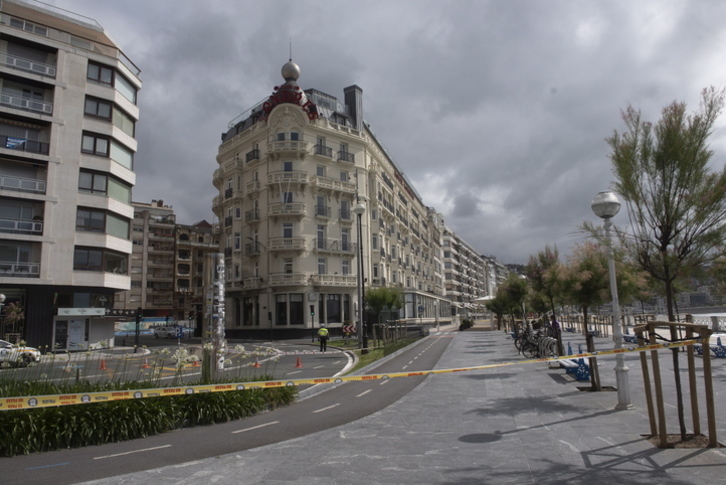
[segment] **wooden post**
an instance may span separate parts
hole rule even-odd
[[[656,403],[658,411],[658,423],[659,447],[663,448],[667,448],[667,436],[666,419],[664,405],[664,398],[662,388],[661,376],[659,363],[658,350],[651,350],[651,359],[653,362],[654,378],[656,397]],[[653,325],[648,325],[650,340],[650,344],[656,344],[656,338]]]
[[[639,356],[643,375],[645,390],[647,407],[651,434],[654,437],[657,433],[657,429],[654,405],[649,371],[647,360],[647,356],[645,352],[639,352]],[[637,327],[633,331],[637,333],[639,346],[644,346],[645,342],[642,334],[643,330],[640,330],[640,332]]]
[[[703,350],[703,361],[706,401],[709,441],[709,447],[718,447],[714,401],[714,395],[712,379],[712,372],[710,350],[710,338],[711,332],[706,327],[700,336],[706,339],[702,342]]]
[[[697,388],[697,377],[695,371],[695,364],[694,349],[692,345],[688,345],[687,348],[687,357],[688,369],[689,383],[691,402],[693,426],[693,430],[696,436],[701,435],[700,426],[700,417],[698,405]],[[689,324],[686,328],[686,339],[693,339],[694,337],[693,327]]]

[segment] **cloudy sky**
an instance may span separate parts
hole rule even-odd
[[[281,81],[280,68],[288,59],[291,40],[294,61],[301,67],[300,85],[342,98],[343,88],[355,83],[364,90],[364,118],[426,203],[444,214],[446,224],[484,255],[493,255],[502,263],[523,263],[547,245],[557,245],[563,257],[582,237],[575,228],[583,221],[596,219],[589,207],[594,194],[611,187],[612,175],[605,138],[623,127],[619,112],[629,105],[641,109],[645,118],[656,121],[663,106],[677,99],[696,109],[702,88],[726,82],[726,2],[715,0],[500,0],[492,1],[460,0],[294,0],[45,0],[50,4],[97,20],[142,71],[143,88],[140,94],[139,150],[136,159],[137,184],[133,198],[144,203],[158,198],[173,206],[181,224],[213,219],[210,202],[217,193],[211,183],[220,136],[228,122],[270,94]],[[720,118],[712,139],[715,169],[722,170],[726,156],[726,118]],[[628,217],[622,212],[614,222],[623,225]]]

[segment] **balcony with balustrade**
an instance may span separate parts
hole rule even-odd
[[[269,274],[268,281],[270,286],[302,286],[307,284],[308,276],[304,273],[284,273],[280,274]]]
[[[357,244],[346,240],[336,239],[315,238],[313,241],[313,248],[316,252],[320,253],[343,254],[348,254],[352,255],[356,254]]]
[[[296,202],[298,203],[273,203],[268,206],[268,215],[272,217],[287,216],[296,216],[301,217],[307,215],[306,207],[304,203]]]
[[[268,242],[268,247],[270,251],[302,251],[306,249],[306,237],[277,237],[275,238],[270,238]]]
[[[45,194],[47,185],[45,180],[20,177],[5,175],[0,175],[0,189],[12,190],[13,191],[37,194]]]
[[[353,287],[357,286],[357,275],[325,275],[317,274],[310,277],[314,286],[337,287]]]
[[[311,184],[320,190],[325,191],[338,192],[350,194],[356,194],[356,189],[355,184],[350,182],[323,176],[314,176],[312,179]]]
[[[307,172],[303,171],[276,171],[268,174],[267,185],[280,185],[284,188],[289,186],[292,184],[299,184],[301,185],[309,183],[309,177]]]
[[[274,153],[301,154],[307,154],[309,151],[309,143],[305,141],[295,140],[283,140],[281,141],[273,141],[268,143],[268,152]]]
[[[1,261],[0,262],[0,277],[37,278],[40,276],[40,262]]]
[[[245,187],[245,195],[250,196],[251,196],[260,191],[261,185],[259,180],[254,180],[252,181],[247,183]]]
[[[4,233],[8,233],[30,235],[37,235],[39,236],[43,234],[43,221],[34,220],[5,218],[4,218],[0,218],[0,232]]]
[[[55,64],[27,59],[26,58],[10,54],[6,52],[0,52],[0,65],[12,69],[42,76],[42,77],[55,78],[57,70]]]

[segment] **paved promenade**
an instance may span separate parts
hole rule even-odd
[[[589,385],[543,363],[514,365],[486,370],[432,375],[407,396],[386,409],[355,422],[295,440],[205,460],[88,483],[141,484],[151,483],[164,484],[477,484],[703,484],[726,483],[726,449],[657,449],[642,437],[649,432],[641,370],[637,355],[627,356],[634,410],[615,411],[617,392],[583,392],[577,388]],[[500,331],[451,331],[452,341],[436,368],[443,369],[521,360],[509,338]],[[714,362],[714,385],[718,396],[719,442],[726,442],[726,359],[718,359]],[[613,357],[599,359],[602,385],[615,386]],[[674,396],[669,351],[664,351],[661,360],[666,395]],[[673,397],[666,404],[671,433],[678,431]],[[596,339],[598,349],[613,348],[611,339]],[[581,336],[565,334],[564,341],[583,342]]]

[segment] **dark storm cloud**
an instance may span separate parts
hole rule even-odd
[[[212,1],[203,3],[186,0],[139,1],[55,0],[58,6],[96,19],[142,69],[141,120],[138,126],[137,183],[134,200],[163,199],[174,206],[180,221],[188,223],[211,218],[211,200],[217,193],[211,183],[219,139],[228,122],[264,98],[281,82],[280,67],[287,61],[291,39],[294,59],[301,67],[300,85],[341,97],[343,88],[355,83],[363,89],[365,117],[392,157],[428,204],[442,213],[447,224],[475,248],[504,262],[524,262],[547,244],[557,244],[562,254],[582,237],[574,229],[583,219],[593,219],[589,202],[598,191],[610,188],[612,177],[605,138],[621,127],[620,110],[633,103],[649,120],[657,120],[661,107],[677,98],[696,108],[701,88],[723,84],[726,70],[722,67],[726,4],[719,1],[584,1],[576,0],[468,1],[444,2],[432,0],[314,1]],[[723,167],[726,136],[722,123],[714,132],[715,168]]]

